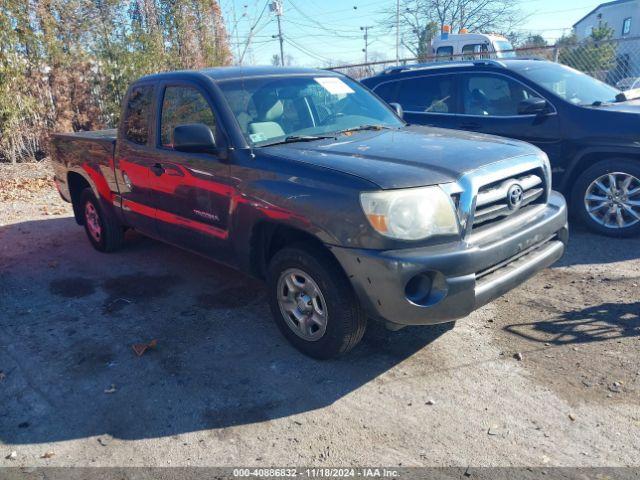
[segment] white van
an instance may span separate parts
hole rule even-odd
[[[516,56],[512,45],[506,37],[494,34],[467,33],[464,29],[458,34],[450,34],[449,29],[445,26],[441,35],[433,39],[431,44],[432,48],[432,53],[436,58],[436,60],[469,60],[485,58],[508,58]]]

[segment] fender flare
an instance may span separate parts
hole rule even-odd
[[[69,167],[67,170],[67,182],[71,198],[75,216],[78,223],[81,224],[80,215],[76,205],[73,202],[73,195],[71,195],[71,187],[68,180],[69,174],[73,173],[81,176],[86,181],[96,197],[102,204],[114,214],[114,194],[109,187],[107,182],[102,173],[92,167],[86,162],[79,166]]]
[[[578,151],[574,156],[565,171],[560,186],[560,190],[565,192],[572,187],[572,182],[570,181],[579,165],[584,161],[585,157],[595,154],[606,156],[634,156],[640,158],[640,149],[632,146],[610,146],[588,147]]]
[[[246,214],[236,217],[242,220],[234,226],[233,233],[236,245],[236,257],[239,261],[241,270],[251,275],[255,275],[254,266],[255,256],[255,247],[258,246],[255,242],[261,240],[256,237],[256,230],[262,226],[271,225],[273,228],[282,227],[297,231],[303,234],[314,238],[320,244],[328,245],[337,244],[338,240],[324,229],[318,225],[306,219],[296,216],[289,217],[285,214],[278,216],[268,215],[258,210],[250,210],[243,212]]]

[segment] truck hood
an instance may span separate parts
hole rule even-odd
[[[454,182],[464,174],[491,163],[518,156],[541,154],[538,149],[526,143],[505,138],[446,129],[415,126],[410,126],[397,130],[363,131],[348,135],[340,135],[335,139],[277,145],[265,148],[270,154],[339,171],[366,179],[384,189],[406,188]]]

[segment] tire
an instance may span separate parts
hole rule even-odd
[[[600,234],[612,237],[631,237],[640,234],[640,203],[633,205],[628,202],[640,202],[640,162],[623,159],[612,159],[599,162],[589,168],[579,176],[574,185],[571,197],[571,204],[573,212],[590,230]],[[610,189],[610,173],[615,180],[616,188],[613,193]],[[631,177],[631,181],[626,190],[625,195],[624,182]],[[621,221],[617,214],[620,210]],[[627,192],[633,192],[630,197]]]
[[[82,191],[80,198],[80,211],[83,219],[83,223],[88,239],[95,249],[101,252],[111,252],[117,250],[122,244],[124,240],[124,229],[110,211],[106,210],[90,188],[87,188]]]
[[[367,319],[349,281],[337,262],[329,253],[319,248],[311,248],[302,244],[296,244],[282,249],[275,254],[269,264],[267,276],[269,302],[275,322],[282,333],[294,347],[308,356],[319,359],[328,359],[337,357],[349,351],[359,343],[365,332]],[[289,302],[289,307],[283,307],[284,297],[295,298],[301,298],[296,302]],[[290,291],[286,280],[296,288]],[[311,328],[302,328],[302,324],[311,325]],[[312,293],[315,286],[320,294]],[[285,308],[291,308],[295,313],[288,312]],[[293,304],[298,305],[297,311],[292,308]],[[295,320],[300,317],[304,318],[302,322]],[[324,329],[320,324],[324,321]]]

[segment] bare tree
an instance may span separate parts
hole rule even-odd
[[[433,37],[437,35],[444,25],[450,25],[453,33],[465,28],[470,31],[486,33],[493,32],[507,33],[516,25],[522,22],[524,17],[519,7],[519,0],[400,0],[399,19],[402,44],[415,56],[420,58],[428,55],[428,47]],[[396,22],[396,7],[385,10],[386,18],[385,24],[390,28],[395,28]]]

